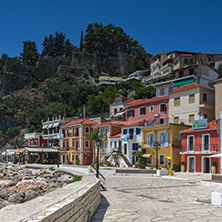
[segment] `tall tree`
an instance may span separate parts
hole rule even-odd
[[[36,63],[38,59],[39,55],[38,51],[37,50],[37,46],[35,42],[33,41],[29,41],[29,40],[27,41],[23,41],[23,52],[21,53],[20,54],[22,58],[22,60],[26,65],[30,65],[34,66]]]

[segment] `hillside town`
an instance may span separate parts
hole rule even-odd
[[[81,117],[69,117],[53,116],[42,121],[42,132],[25,133],[26,146],[15,149],[7,149],[1,154],[6,162],[60,164],[65,165],[85,165],[96,164],[98,159],[100,165],[126,168],[130,167],[162,169],[166,168],[166,160],[170,160],[170,168],[176,171],[199,173],[208,173],[221,174],[221,159],[222,155],[221,142],[221,130],[222,106],[220,100],[222,89],[222,82],[216,70],[222,62],[222,54],[210,54],[180,51],[173,51],[168,53],[162,52],[150,58],[150,70],[138,70],[125,79],[117,77],[100,76],[98,84],[112,85],[131,79],[137,79],[147,86],[153,86],[156,90],[156,96],[152,98],[135,99],[131,97],[117,96],[109,107],[109,117],[86,117],[85,111]]]

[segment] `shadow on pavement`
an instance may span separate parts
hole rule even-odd
[[[109,203],[105,197],[101,194],[101,201],[99,206],[92,219],[91,218],[91,222],[102,222],[108,207],[109,207],[110,204]]]

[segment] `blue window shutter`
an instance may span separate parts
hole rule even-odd
[[[132,144],[132,149],[135,150],[135,143]]]

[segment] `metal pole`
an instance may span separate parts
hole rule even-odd
[[[158,171],[158,145],[156,143],[156,168]]]
[[[97,162],[96,173],[96,177],[99,178],[99,145],[97,145]]]
[[[57,168],[59,168],[59,147],[58,147],[57,160]]]

